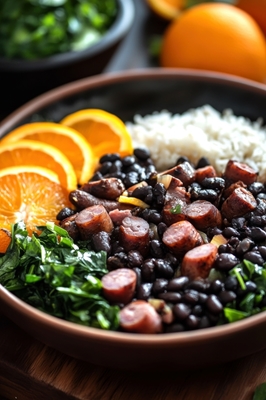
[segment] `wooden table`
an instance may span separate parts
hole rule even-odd
[[[225,365],[198,371],[164,373],[163,369],[157,373],[136,373],[107,369],[76,360],[44,345],[37,340],[32,338],[4,316],[0,316],[0,400],[12,399],[23,400],[69,400],[78,399],[101,400],[235,400],[251,400],[256,386],[266,380],[266,350],[238,361]],[[135,0],[136,8],[135,22],[131,32],[107,67],[105,72],[111,72],[124,69],[143,68],[153,65],[153,61],[146,50],[152,36],[163,31],[166,24],[152,16],[143,0]]]

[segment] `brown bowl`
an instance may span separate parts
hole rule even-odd
[[[82,326],[55,318],[31,307],[6,290],[0,284],[0,301],[1,311],[27,332],[48,345],[76,358],[107,367],[140,370],[152,369],[161,370],[169,369],[174,370],[197,368],[231,361],[266,348],[266,313],[264,312],[241,321],[226,325],[188,332],[157,335],[132,334],[119,332],[110,332]],[[183,112],[187,109],[209,104],[220,111],[230,107],[236,115],[242,115],[254,120],[261,116],[266,121],[266,86],[249,81],[222,74],[184,70],[151,69],[97,76],[69,84],[42,95],[19,109],[4,120],[0,128],[0,138],[16,126],[31,120],[51,120],[58,121],[69,113],[82,108],[101,108],[116,114],[125,121],[130,121],[135,113],[143,115],[156,110],[167,109],[172,112]]]

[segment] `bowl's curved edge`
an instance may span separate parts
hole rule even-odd
[[[70,64],[86,58],[90,55],[92,57],[102,52],[113,45],[118,42],[124,37],[131,27],[133,23],[135,12],[135,8],[133,0],[118,0],[119,12],[117,17],[113,24],[105,35],[98,42],[84,50],[80,51],[76,51],[53,55],[49,57],[41,59],[29,61],[30,60],[11,60],[0,58],[0,70],[23,71],[44,70],[61,66],[66,63]]]

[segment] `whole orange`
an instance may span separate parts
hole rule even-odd
[[[261,30],[253,18],[248,14],[235,6],[223,3],[203,3],[192,7],[184,11],[181,16],[170,23],[163,36],[160,58],[161,65],[164,67],[201,69],[222,72],[239,76],[261,82],[265,82],[266,78],[266,40]]]
[[[240,8],[250,14],[258,24],[262,30],[265,36],[266,34],[266,0],[239,0],[234,4],[239,8]]]

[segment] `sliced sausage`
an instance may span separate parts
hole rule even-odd
[[[120,179],[114,178],[108,178],[106,179],[102,179],[97,181],[89,182],[85,183],[80,189],[93,195],[94,196],[102,199],[113,200],[117,199],[125,190],[125,187],[123,183]]]
[[[78,240],[80,236],[79,230],[76,223],[76,218],[78,214],[75,214],[66,218],[60,222],[60,226],[67,231],[70,236],[73,240]]]
[[[200,168],[196,169],[195,174],[195,179],[200,185],[205,178],[209,178],[216,177],[217,175],[217,173],[215,169],[212,165],[207,165],[207,166]]]
[[[106,210],[102,205],[97,205],[95,206],[89,207],[79,212],[75,220],[77,226],[82,240],[87,240],[91,238],[93,234],[103,231],[110,233],[113,229],[113,223]]]
[[[217,227],[221,227],[222,221],[222,217],[220,212],[217,207],[208,201],[202,200],[197,200],[186,207],[185,213],[187,218],[195,227],[197,229],[205,232],[208,228]]]
[[[229,221],[233,218],[241,217],[242,216],[256,208],[257,204],[256,200],[252,194],[244,188],[240,187],[233,191],[231,195],[223,202],[221,209],[221,213],[223,217],[228,219]]]
[[[236,181],[238,182],[235,182],[231,184],[223,191],[223,198],[227,198],[228,197],[232,194],[234,190],[240,187],[246,188],[248,186],[246,185],[241,181]]]
[[[229,160],[226,166],[224,174],[224,178],[230,182],[232,182],[241,181],[247,185],[249,185],[257,180],[257,174],[255,170],[246,164],[244,163],[232,160]]]
[[[179,257],[183,255],[188,251],[197,246],[203,244],[203,240],[202,240],[201,236],[193,225],[188,221],[181,221],[174,224],[167,228],[163,235],[162,240],[163,242],[172,253]]]
[[[210,270],[215,262],[216,256],[218,251],[217,246],[211,243],[208,243],[194,248],[186,253],[182,261],[181,266],[181,274],[188,277],[191,280],[199,279],[200,278],[204,279],[208,277]]]
[[[134,295],[136,287],[137,277],[136,273],[131,269],[124,268],[120,268],[112,271],[103,276],[101,280],[102,282],[102,286],[103,294],[106,299],[112,303],[117,303],[128,304],[132,299]]]
[[[146,256],[148,252],[149,248],[149,226],[148,222],[143,219],[139,217],[131,216],[132,217],[127,217],[123,219],[122,223],[119,229],[119,238],[122,246],[126,252],[133,250],[138,250],[142,256]]]
[[[110,219],[111,218],[114,225],[118,226],[122,224],[123,219],[127,217],[131,217],[132,215],[130,210],[122,210],[116,209],[109,212]]]
[[[185,211],[186,207],[190,202],[190,195],[183,186],[176,186],[175,181],[176,180],[172,180],[170,185],[166,193],[164,206],[162,212],[162,218],[164,223],[168,226],[172,225],[172,224],[185,219]]]
[[[106,209],[108,212],[114,209],[119,208],[119,204],[117,201],[111,200],[107,200],[98,198],[82,190],[74,190],[76,191],[71,191],[69,195],[69,199],[72,204],[75,205],[78,210],[82,210],[88,207],[96,205],[103,205]]]
[[[163,174],[166,174],[171,175],[176,178],[180,180],[185,187],[188,187],[191,183],[195,181],[195,170],[191,164],[186,161],[164,172]]]
[[[122,329],[128,332],[148,334],[153,334],[162,332],[162,320],[160,316],[151,305],[147,302],[143,300],[138,300],[131,303],[125,307],[120,311],[120,325]]]

